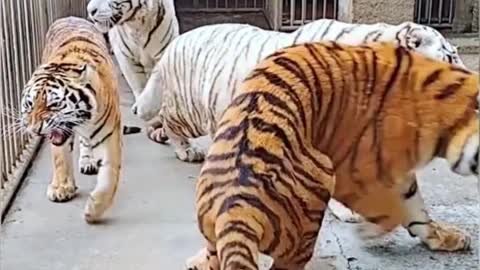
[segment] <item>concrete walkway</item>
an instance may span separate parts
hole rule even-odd
[[[121,182],[114,206],[107,214],[107,222],[97,225],[87,225],[82,218],[83,207],[89,191],[93,188],[95,179],[77,173],[79,196],[69,203],[60,204],[49,202],[45,194],[51,174],[50,148],[43,146],[0,232],[0,270],[181,270],[186,258],[194,254],[202,245],[202,239],[196,225],[194,210],[194,182],[200,166],[181,162],[176,159],[171,148],[150,142],[143,133],[125,137],[124,168]],[[354,225],[340,223],[328,215],[322,228],[315,258],[308,269],[405,270],[413,269],[438,270],[455,270],[478,269],[478,192],[475,178],[462,178],[449,173],[442,161],[436,161],[420,175],[421,188],[434,218],[457,225],[473,236],[473,250],[459,253],[432,253],[401,229],[388,238],[369,245],[362,245],[352,234]],[[131,95],[123,92],[123,107],[127,124],[134,124],[136,120],[129,113]],[[470,67],[478,69],[478,55],[470,55],[464,57]]]

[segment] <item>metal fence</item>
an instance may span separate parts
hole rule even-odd
[[[425,24],[434,27],[452,27],[454,18],[455,6],[455,0],[416,0],[415,5],[415,11],[414,15],[416,23]]]
[[[58,18],[71,15],[82,17],[86,17],[86,7],[88,0],[0,0],[0,7],[0,211],[2,222],[8,205],[40,143],[40,139],[31,137],[21,132],[17,132],[18,125],[20,94],[24,85],[40,62],[46,33],[50,24]]]
[[[276,1],[260,0],[176,0],[175,3],[178,11],[200,11],[204,12],[213,11],[217,12],[218,11],[233,11],[237,12],[242,11],[261,11],[265,8],[266,2],[274,2]]]
[[[175,4],[178,11],[199,12],[234,12],[249,11],[247,12],[257,11],[264,12],[267,19],[274,30],[285,31],[292,31],[305,24],[321,18],[327,18],[336,19],[338,7],[338,0],[176,0]]]
[[[289,31],[294,30],[303,25],[311,22],[315,20],[324,18],[335,19],[337,18],[338,0],[285,0],[276,8],[281,16],[276,17],[281,20],[280,24],[277,23],[276,30]]]

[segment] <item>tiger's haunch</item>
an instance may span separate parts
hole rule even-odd
[[[223,115],[202,169],[197,185],[197,213],[200,230],[208,243],[205,256],[196,257],[189,265],[190,269],[259,269],[258,264],[265,254],[274,258],[274,269],[302,269],[311,258],[326,206],[332,196],[364,216],[369,221],[378,225],[387,233],[404,222],[407,210],[404,201],[403,188],[413,170],[423,166],[436,156],[446,158],[455,172],[462,174],[479,173],[475,155],[478,150],[478,121],[476,116],[478,88],[478,75],[446,63],[429,59],[421,55],[387,43],[380,43],[361,46],[348,46],[330,42],[294,46],[275,53],[259,64],[241,86],[239,95],[229,106]]]

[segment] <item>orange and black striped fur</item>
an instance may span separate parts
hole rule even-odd
[[[354,47],[327,42],[300,45],[281,50],[260,63],[242,85],[239,96],[235,98],[224,113],[200,174],[196,191],[197,216],[200,230],[207,241],[207,249],[188,261],[188,269],[267,269],[256,264],[264,262],[266,255],[274,259],[273,269],[302,269],[311,258],[327,204],[332,196],[387,232],[402,224],[428,244],[437,247],[448,249],[468,246],[468,238],[454,229],[443,227],[432,221],[423,212],[413,175],[415,169],[423,166],[436,156],[446,158],[454,171],[462,175],[478,174],[478,122],[477,115],[478,75],[446,63],[430,59],[392,44],[380,43]]]
[[[53,154],[54,174],[46,194],[50,200],[56,202],[68,201],[74,197],[77,189],[74,178],[72,158],[74,135],[80,136],[80,171],[85,174],[98,174],[98,181],[87,202],[84,213],[85,221],[92,222],[98,220],[111,205],[118,186],[121,164],[122,144],[121,140],[122,130],[117,80],[114,67],[102,34],[89,22],[81,18],[70,17],[56,20],[50,27],[46,37],[46,46],[43,53],[42,63],[35,71],[23,91],[21,108],[24,126],[32,133],[46,137],[50,140]]]

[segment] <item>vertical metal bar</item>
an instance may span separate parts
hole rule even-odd
[[[283,1],[285,0],[273,0],[274,18],[274,29],[275,31],[279,31],[282,28],[283,24]]]
[[[295,19],[295,0],[290,0],[290,26],[293,26],[293,23]]]
[[[334,0],[333,15],[333,19],[335,19],[336,20],[338,16],[338,0]]]
[[[417,6],[417,14],[416,23],[420,23],[422,15],[421,13],[422,9],[423,0],[416,0]]]
[[[2,112],[1,116],[2,120],[2,126],[4,130],[2,136],[2,140],[3,146],[2,153],[4,165],[4,174],[6,174],[10,164],[9,165],[8,133],[9,126],[8,123],[8,118],[6,114],[8,105],[7,98],[10,81],[9,80],[9,73],[7,64],[8,60],[8,53],[6,49],[9,45],[8,40],[8,36],[7,27],[3,27],[0,31],[2,32],[3,40],[3,59],[2,63],[3,69],[3,83],[5,91],[1,93],[2,95]],[[7,26],[7,16],[10,4],[10,0],[1,1],[3,9],[3,13],[0,19],[3,25]]]
[[[319,0],[313,0],[312,7],[312,20],[316,20],[317,14],[317,1]]]
[[[28,19],[24,16],[16,16],[19,29],[19,34],[17,39],[20,55],[19,63],[23,63],[23,65],[19,65],[20,72],[19,76],[20,80],[20,83],[15,91],[15,101],[14,108],[16,117],[18,116],[20,101],[20,92],[23,87],[24,83],[28,80],[27,74],[29,64],[27,54],[28,54],[26,42],[28,42],[28,38],[24,37],[30,35],[26,28],[27,21]],[[19,148],[18,151],[17,156],[23,148],[25,143],[22,136],[19,132],[15,132],[17,143]],[[19,15],[24,13],[24,0],[17,0],[17,10]],[[19,122],[16,118],[15,123]]]
[[[327,1],[328,0],[322,0],[323,3],[322,18],[326,18]]]
[[[427,18],[429,26],[431,24],[431,20],[433,5],[432,0],[426,0],[428,1],[427,4],[428,2],[427,13]]]
[[[18,0],[12,2],[17,4],[11,5],[11,13],[12,15],[10,19],[13,36],[12,41],[12,46],[14,58],[14,62],[13,67],[15,75],[15,81],[14,86],[10,89],[10,104],[9,104],[13,114],[15,113],[14,111],[17,107],[17,93],[22,83],[21,73],[20,66],[23,63],[21,57],[21,48],[19,48],[19,34],[21,31],[21,26],[17,24],[16,19],[19,14],[18,5]],[[15,159],[19,152],[19,147],[16,133],[12,132],[11,136],[12,136],[13,149],[14,159]],[[14,125],[16,120],[12,119],[11,123],[13,128]]]
[[[443,9],[442,11],[443,7],[443,0],[439,0],[438,3],[439,1],[438,16],[438,21],[439,19],[438,23],[441,24],[443,21],[443,13],[442,15]]]
[[[5,108],[4,98],[4,94],[7,88],[6,83],[7,77],[6,79],[5,58],[5,40],[3,30],[5,25],[2,20],[5,16],[5,7],[7,0],[0,2],[0,65],[0,101],[0,197],[3,197],[3,190],[5,187],[6,163],[6,159],[4,145],[4,138],[3,134],[7,127],[4,122],[4,114],[1,110]]]
[[[449,13],[449,24],[452,24],[453,22],[453,18],[454,14],[453,10],[454,6],[454,0],[450,0]]]
[[[304,25],[306,20],[306,11],[307,5],[306,0],[302,0],[301,5],[301,25]]]
[[[7,67],[5,71],[7,75],[7,80],[8,84],[5,93],[5,110],[8,112],[12,102],[10,98],[11,94],[10,90],[15,86],[12,77],[12,67],[13,63],[11,49],[13,45],[11,41],[12,34],[11,33],[12,27],[6,27],[4,28],[6,40],[6,61]],[[7,168],[7,172],[9,172],[13,166],[12,162],[14,158],[12,143],[10,133],[12,125],[10,116],[5,117],[7,130],[6,143],[6,152]],[[4,25],[10,25],[11,23],[10,18],[12,14],[12,2],[9,2],[8,7],[7,5],[8,10],[3,18],[4,18]]]

